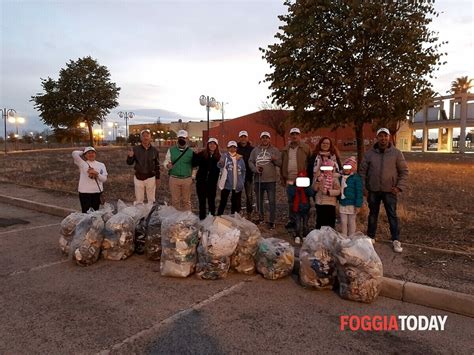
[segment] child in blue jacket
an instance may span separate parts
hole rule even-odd
[[[357,172],[357,160],[352,156],[346,160],[343,165],[343,173],[340,178],[341,192],[339,203],[339,209],[341,224],[341,233],[344,235],[351,235],[355,233],[356,229],[356,216],[363,202],[363,186],[361,177]]]

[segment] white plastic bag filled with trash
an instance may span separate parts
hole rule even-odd
[[[237,214],[231,215],[225,215],[221,218],[231,221],[236,228],[240,230],[240,235],[238,244],[234,252],[231,257],[231,268],[237,272],[250,275],[255,273],[255,259],[258,246],[258,242],[261,237],[261,233],[258,226]]]
[[[237,246],[239,239],[240,231],[234,227],[231,222],[220,217],[209,216],[200,223],[199,235],[200,243],[197,250],[198,256],[198,262],[196,266],[196,273],[198,278],[205,279],[220,279],[226,277],[230,266],[230,257],[234,252]]]
[[[161,221],[162,252],[160,262],[160,271],[162,276],[181,277],[186,277],[194,272],[196,264],[196,249],[198,242],[198,224],[199,220],[197,216],[189,211],[181,212],[170,206],[165,206],[160,209],[159,214]]]
[[[271,280],[279,279],[290,275],[294,266],[294,248],[287,242],[281,239],[275,238],[262,239],[259,242],[256,257],[256,267],[258,272],[262,274],[264,278]]]
[[[339,283],[339,293],[342,298],[361,302],[370,303],[374,301],[380,293],[382,284],[383,268],[382,262],[376,252],[370,239],[361,233],[357,233],[345,239],[341,239],[340,248],[337,255],[337,272]]]
[[[101,247],[103,239],[104,222],[100,213],[88,213],[76,226],[70,246],[70,258],[76,261],[76,264],[83,266],[87,266],[93,264],[99,259]]]
[[[105,259],[118,261],[119,260],[124,260],[133,254],[134,250],[134,241],[135,223],[133,218],[129,215],[119,212],[111,217],[105,224],[104,235],[104,239],[102,245],[102,255]]]
[[[63,254],[69,255],[71,241],[73,240],[75,229],[76,231],[77,226],[83,219],[87,217],[87,213],[74,212],[65,217],[61,222],[60,227],[60,235],[59,242],[60,248]]]
[[[323,226],[321,229],[311,231],[306,237],[300,250],[299,257],[300,264],[299,273],[301,284],[306,287],[312,287],[318,289],[331,289],[334,285],[337,277],[336,258],[335,253],[341,238],[338,232],[330,227]]]

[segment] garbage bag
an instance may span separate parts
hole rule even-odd
[[[207,253],[217,258],[227,256],[231,256],[234,252],[239,241],[240,230],[234,227],[233,223],[228,220],[218,217],[209,216],[201,222],[200,239],[206,252]]]
[[[335,283],[337,275],[336,262],[336,258],[335,254],[340,237],[336,231],[330,227],[323,227],[319,230],[313,230],[305,238],[299,254],[300,265],[299,272],[300,281],[303,286],[309,287],[313,287],[317,289],[331,289]]]
[[[71,241],[73,240],[75,230],[77,226],[83,219],[87,217],[87,213],[74,212],[65,217],[61,222],[60,227],[60,234],[59,243],[61,251],[66,255],[69,255]]]
[[[102,245],[102,254],[105,259],[112,260],[122,260],[132,255],[134,251],[134,238],[135,224],[133,218],[126,214],[119,212],[110,218],[105,225],[104,238]]]
[[[275,238],[269,238],[265,239],[261,238],[259,242],[256,257],[256,267],[258,272],[262,274],[264,278],[272,280],[282,278],[291,274],[294,266],[294,248],[287,242],[281,239]]]
[[[114,214],[114,209],[113,205],[107,202],[105,204],[100,206],[98,212],[102,213],[102,218],[105,224]]]
[[[146,218],[144,217],[140,219],[135,228],[134,243],[134,245],[135,253],[141,255],[145,253],[146,230]]]
[[[235,227],[240,230],[240,237],[236,248],[231,257],[231,269],[244,274],[255,274],[255,259],[259,241],[261,237],[261,233],[257,226],[253,223],[236,213],[233,216],[227,215],[221,217],[232,222]]]
[[[161,243],[162,243],[161,238],[161,220],[159,217],[158,211],[150,214],[146,232],[145,247],[145,251],[146,255],[149,260],[160,260],[162,250]]]
[[[361,302],[370,303],[376,299],[381,290],[383,271],[383,266],[381,261],[374,248],[370,239],[361,233],[357,233],[345,239],[342,239],[340,243],[340,249],[337,256],[337,274],[339,282],[339,293],[342,298]]]
[[[198,261],[196,267],[196,276],[201,279],[212,280],[221,279],[227,277],[230,266],[230,257],[226,256],[216,257],[206,251],[205,247],[200,243],[197,250]]]
[[[182,277],[186,277],[194,272],[196,263],[196,249],[198,242],[198,217],[190,211],[181,212],[170,206],[164,206],[159,213],[162,223],[161,227],[162,247],[162,253],[160,263],[160,271],[162,276]]]
[[[103,236],[104,224],[101,213],[89,213],[78,223],[74,232],[74,236],[70,246],[70,256],[78,265],[85,266],[91,265],[99,259],[102,241],[103,241]]]

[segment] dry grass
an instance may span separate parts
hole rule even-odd
[[[474,221],[474,156],[465,155],[406,153],[410,171],[409,188],[402,194],[398,207],[402,239],[408,242],[457,250],[473,251]],[[17,184],[70,192],[77,192],[78,173],[70,154],[72,149],[26,152],[11,154],[0,159],[1,181],[13,182]],[[98,159],[106,164],[109,176],[106,186],[107,197],[112,200],[121,199],[125,201],[133,201],[133,169],[125,163],[128,148],[99,148]],[[284,232],[282,227],[286,221],[286,196],[282,188],[278,186],[277,193],[278,198],[277,219],[280,233]],[[169,200],[168,179],[166,174],[162,174],[162,183],[158,193],[158,200]],[[388,223],[383,211],[379,219],[379,238],[389,239]],[[366,212],[359,217],[359,228],[364,231],[366,227]],[[193,207],[197,210],[197,198],[193,195]]]

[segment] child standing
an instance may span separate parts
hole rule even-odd
[[[288,194],[292,205],[292,209],[295,214],[296,220],[295,219],[296,225],[295,244],[301,244],[302,240],[309,232],[308,227],[308,222],[310,207],[310,198],[314,195],[311,186],[305,187],[298,187],[294,185],[288,185]],[[304,171],[298,173],[297,177],[307,177],[307,173]]]
[[[323,226],[329,226],[335,229],[336,213],[337,197],[340,193],[339,174],[335,172],[335,165],[334,161],[328,159],[323,162],[319,170],[316,174],[313,185],[313,188],[316,193],[315,205],[316,209],[316,229],[320,229]]]
[[[339,204],[339,210],[341,222],[342,234],[345,235],[351,235],[355,233],[356,229],[356,216],[363,202],[363,190],[362,179],[357,173],[357,160],[352,156],[346,160],[343,165],[343,175],[340,177],[341,193]]]

